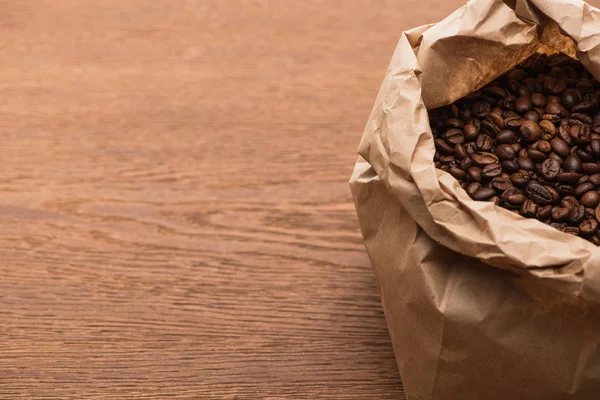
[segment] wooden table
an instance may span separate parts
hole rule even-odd
[[[128,0],[0,0],[0,128],[2,143],[0,186],[0,399],[124,399],[128,398],[251,399],[403,399],[403,393],[373,275],[362,243],[347,183],[361,133],[398,37],[404,29],[441,19],[462,2],[455,0],[296,1],[238,0]]]

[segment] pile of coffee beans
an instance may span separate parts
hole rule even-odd
[[[485,87],[447,106],[430,111],[430,124],[434,137],[436,150],[434,160],[436,167],[449,173],[459,181],[470,197],[476,200],[489,201],[528,218],[535,218],[562,231],[583,237],[599,245],[600,199],[600,83],[577,61],[563,54],[548,55],[536,54]]]

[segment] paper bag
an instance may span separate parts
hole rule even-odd
[[[596,78],[600,78],[600,11],[576,0],[473,0],[438,24],[420,27],[402,34],[365,130],[351,182],[351,187],[366,247],[380,287],[382,301],[405,390],[409,400],[600,399],[600,248],[583,239],[561,232],[534,219],[526,219],[489,202],[472,201],[452,175],[434,168],[434,144],[426,110],[446,105],[485,85],[535,52],[554,49],[579,59]]]

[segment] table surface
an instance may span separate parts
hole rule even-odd
[[[394,47],[403,29],[441,19],[459,5],[460,0],[343,0],[268,1],[264,0],[129,0],[0,0],[0,132],[2,140],[0,187],[0,398],[88,399],[126,398],[287,399],[404,399],[403,393],[374,278],[363,246],[347,183],[355,160],[358,141]]]

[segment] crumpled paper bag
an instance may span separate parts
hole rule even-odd
[[[365,244],[379,284],[382,301],[403,383],[409,400],[600,399],[600,248],[585,240],[556,230],[534,219],[526,219],[488,202],[473,202],[452,176],[433,167],[434,144],[426,110],[446,105],[485,85],[535,52],[559,51],[579,59],[592,74],[600,79],[600,11],[578,0],[472,0],[441,22],[404,32],[397,46],[360,143],[359,155],[350,183]]]

